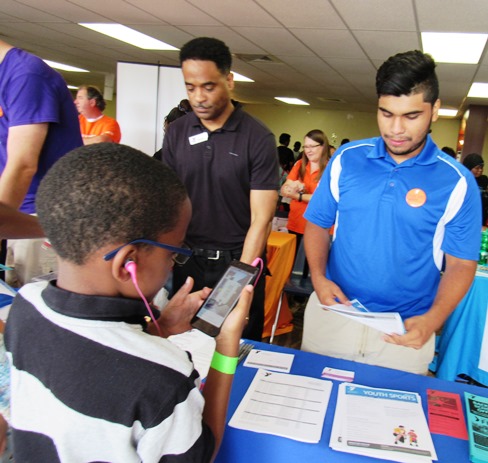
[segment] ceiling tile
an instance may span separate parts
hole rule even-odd
[[[244,36],[249,37],[252,42],[259,45],[270,54],[275,55],[292,55],[313,56],[313,52],[308,48],[286,29],[280,28],[237,27],[236,27],[235,30]]]
[[[319,56],[324,58],[333,57],[356,58],[364,58],[364,54],[354,37],[349,31],[343,30],[308,29],[291,29],[291,32]]]
[[[307,28],[318,29],[322,28],[329,29],[345,29],[346,27],[339,16],[336,11],[327,0],[289,0],[285,1],[281,0],[256,0],[260,5],[273,16],[283,25],[288,28]]]
[[[415,7],[417,11],[420,31],[427,32],[471,32],[486,33],[488,30],[488,2],[485,0],[414,0]]]
[[[281,25],[254,0],[241,0],[223,5],[222,0],[205,0],[204,5],[204,11],[223,24],[231,26],[271,27],[278,27]],[[188,0],[195,5],[202,7],[202,1],[194,0]]]
[[[412,6],[412,0],[369,0],[365,1],[357,0],[331,0],[331,1],[348,27],[353,30],[388,31],[416,31],[415,15]]]
[[[385,60],[391,56],[401,52],[418,49],[420,49],[419,37],[416,32],[399,32],[377,31],[355,31],[354,33],[357,39],[361,44],[366,53],[371,60]]]
[[[220,25],[219,21],[207,14],[205,6],[206,1],[199,2],[199,8],[184,0],[164,0],[164,2],[149,0],[126,0],[130,4],[141,9],[155,17],[165,22],[176,26],[183,25]],[[123,8],[122,3],[119,8]]]

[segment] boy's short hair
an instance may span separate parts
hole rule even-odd
[[[41,225],[57,254],[63,259],[79,265],[84,264],[92,253],[109,244],[125,243],[140,238],[156,240],[160,234],[171,231],[178,221],[182,205],[187,197],[186,189],[173,171],[166,165],[129,146],[111,143],[100,143],[76,148],[56,162],[43,179],[37,192],[36,205]]]
[[[377,73],[376,78],[376,89],[378,98],[382,96],[399,96],[423,93],[424,102],[428,102],[433,105],[439,97],[439,86],[437,76],[435,70],[436,65],[431,56],[418,50],[415,50],[397,54],[389,58],[382,64]]]
[[[180,49],[180,64],[187,60],[192,60],[211,61],[215,63],[221,74],[227,76],[231,70],[232,62],[232,57],[229,49],[225,43],[218,39],[207,37],[199,37],[188,42]]]

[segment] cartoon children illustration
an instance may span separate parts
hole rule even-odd
[[[405,441],[406,434],[406,430],[403,425],[399,425],[398,427],[394,428],[393,433],[393,434],[395,437],[395,444],[399,444],[397,443],[399,442],[403,444]]]
[[[418,436],[412,428],[408,433],[409,440],[410,446],[417,446],[418,448]]]

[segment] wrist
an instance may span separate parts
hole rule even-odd
[[[220,353],[216,350],[213,355],[210,367],[215,370],[221,373],[229,375],[233,375],[236,370],[238,362],[238,356],[227,356]]]

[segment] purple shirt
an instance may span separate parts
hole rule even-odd
[[[71,95],[62,76],[37,57],[17,48],[8,51],[4,59],[0,64],[0,174],[4,170],[7,160],[7,146],[8,132],[10,127],[42,123],[49,123],[49,130],[39,158],[38,168],[20,210],[29,213],[35,213],[35,197],[39,183],[48,170],[58,159],[71,150],[82,145],[77,112]]]

